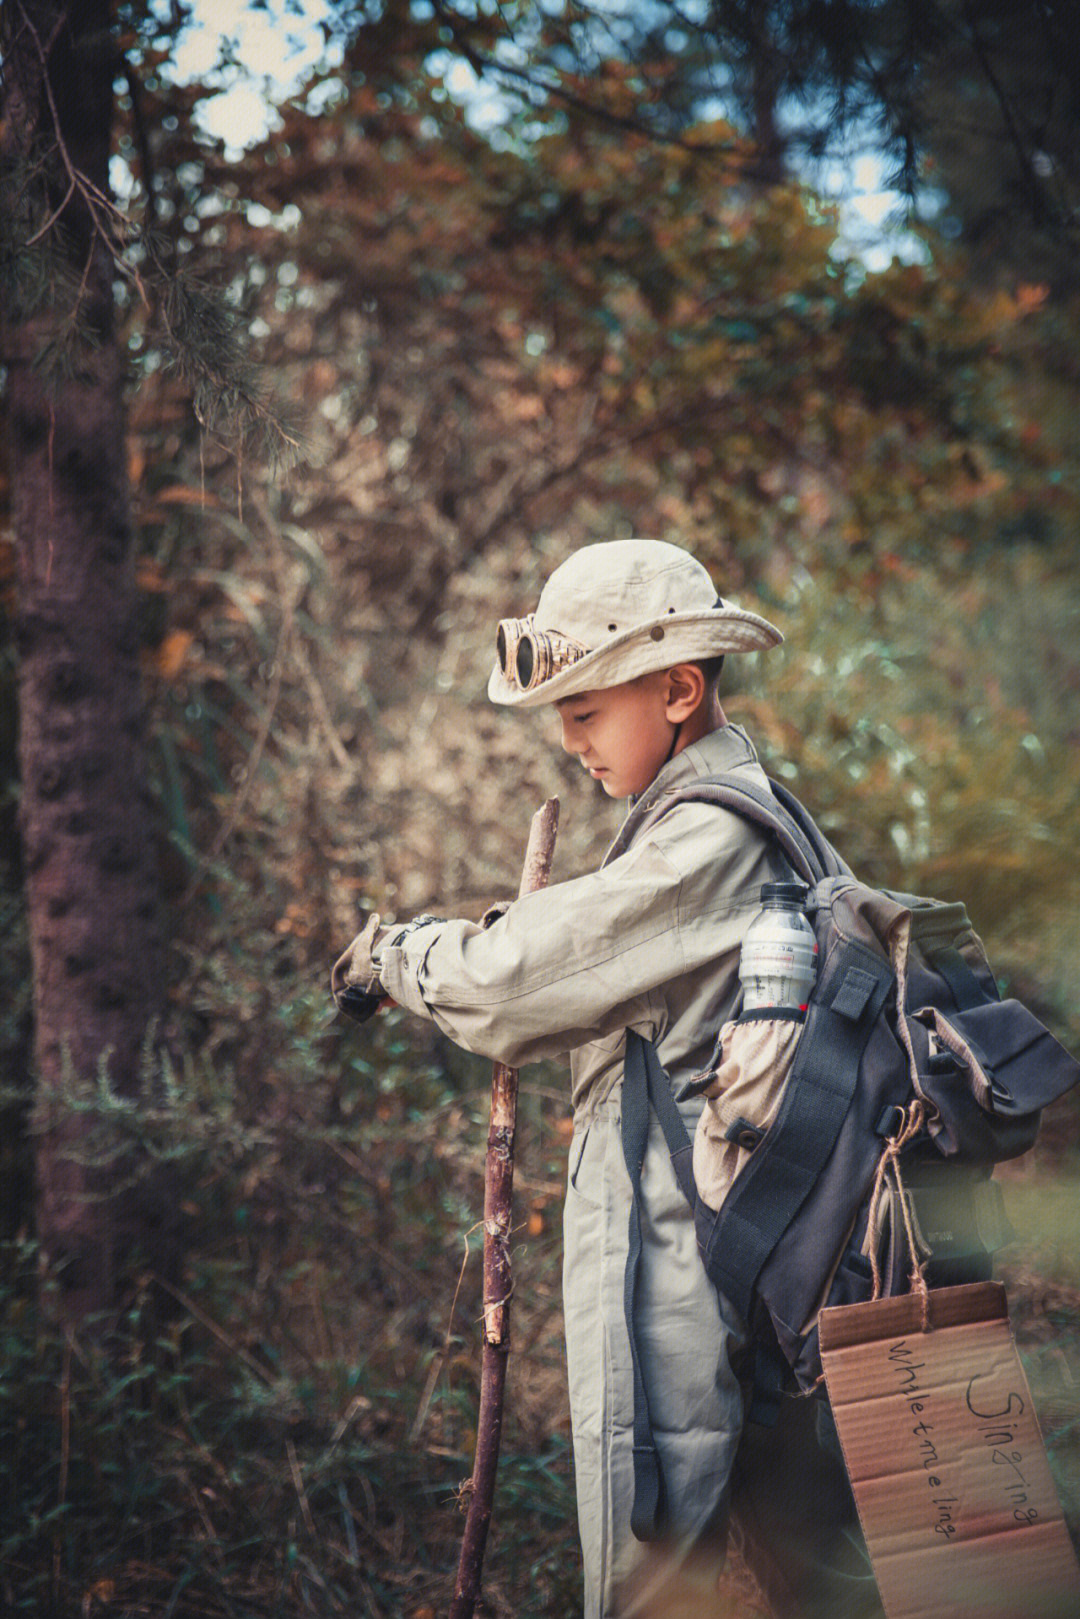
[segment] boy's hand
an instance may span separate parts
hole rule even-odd
[[[385,930],[381,929],[381,919],[378,913],[372,913],[364,927],[333,966],[331,978],[331,988],[336,1003],[340,1011],[355,1021],[364,1022],[371,1017],[386,998],[373,963],[372,954],[377,941]]]

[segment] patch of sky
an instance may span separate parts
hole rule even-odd
[[[848,162],[832,159],[815,178],[817,190],[837,206],[838,232],[832,254],[841,259],[858,261],[870,272],[885,270],[894,260],[904,264],[929,262],[930,254],[922,235],[910,227],[911,210],[907,197],[890,185],[887,175],[888,160],[882,152],[868,149]]]
[[[201,101],[194,118],[202,134],[224,145],[227,158],[239,158],[245,149],[281,123],[275,108],[298,91],[316,68],[338,66],[342,59],[342,44],[334,38],[334,9],[331,0],[258,0],[196,0],[174,46],[167,72],[178,83],[202,82],[217,92]]]
[[[436,52],[429,60],[429,66],[434,76],[441,81],[443,94],[464,108],[470,125],[480,133],[498,128],[506,122],[508,111],[506,99],[498,85],[481,77],[469,63],[456,58],[449,52]]]

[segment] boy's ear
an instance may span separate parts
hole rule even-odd
[[[666,672],[667,685],[666,690],[667,718],[679,724],[696,711],[706,696],[706,678],[700,667],[692,662],[672,666]]]

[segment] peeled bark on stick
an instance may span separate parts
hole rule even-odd
[[[485,1170],[484,1238],[484,1334],[475,1459],[450,1619],[472,1619],[479,1590],[483,1557],[491,1515],[502,1428],[505,1380],[510,1344],[509,1312],[512,1284],[510,1249],[518,1071],[497,1062],[493,1065],[491,1110]],[[545,887],[549,879],[558,824],[558,799],[550,799],[533,816],[518,897]]]

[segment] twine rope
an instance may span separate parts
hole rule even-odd
[[[872,1301],[881,1297],[882,1277],[879,1256],[880,1236],[885,1209],[894,1192],[902,1214],[912,1266],[909,1278],[912,1290],[920,1296],[922,1313],[921,1331],[929,1331],[929,1289],[925,1277],[925,1260],[920,1260],[918,1244],[900,1169],[900,1154],[903,1148],[923,1127],[925,1120],[925,1104],[917,1097],[903,1113],[903,1121],[895,1133],[887,1139],[879,1162],[871,1195],[868,1236],[873,1280]]]

